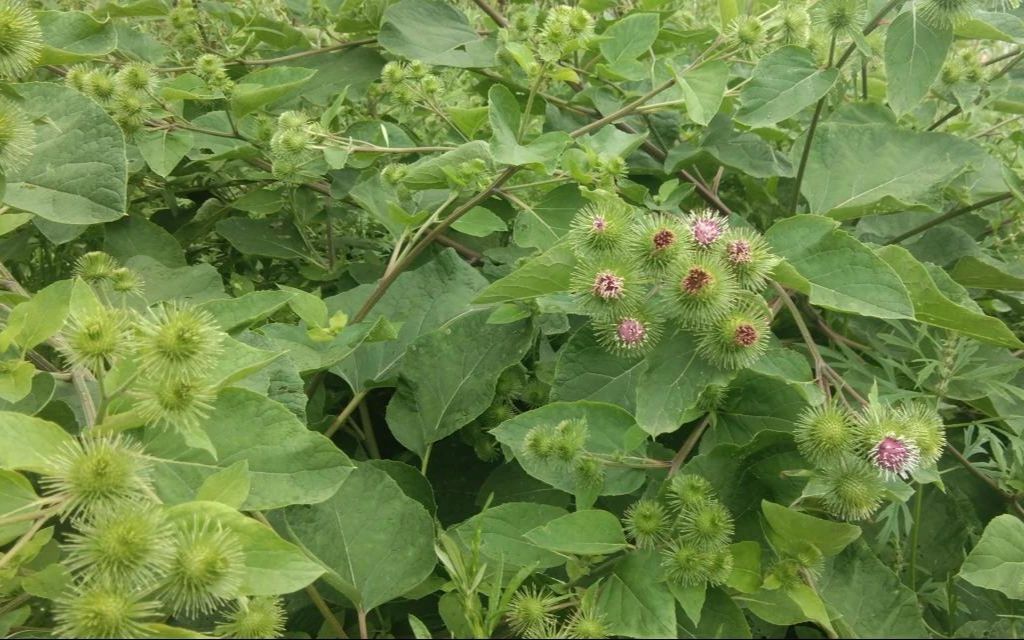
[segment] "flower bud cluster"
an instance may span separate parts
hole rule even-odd
[[[144,63],[130,63],[121,67],[115,74],[106,69],[83,64],[76,65],[70,68],[65,77],[65,83],[70,87],[90,97],[106,109],[126,133],[132,133],[140,129],[149,117],[156,104],[157,77],[153,69]]]
[[[655,345],[668,318],[698,335],[700,354],[722,367],[741,368],[754,363],[764,351],[769,334],[768,309],[759,295],[778,260],[771,252],[764,238],[750,229],[730,229],[725,219],[707,210],[697,210],[684,217],[665,214],[648,215],[619,200],[605,199],[584,207],[573,219],[569,237],[578,259],[571,286],[582,311],[592,316],[598,341],[611,351],[629,357],[642,355]]]
[[[523,444],[527,456],[538,461],[568,472],[580,490],[600,487],[604,484],[605,472],[603,459],[588,451],[586,446],[589,438],[589,430],[585,418],[563,420],[556,425],[538,425],[533,427],[526,433]]]
[[[847,520],[862,520],[870,517],[882,503],[886,481],[906,480],[920,470],[933,468],[941,456],[945,443],[944,427],[941,417],[934,409],[920,402],[909,402],[895,406],[874,402],[855,414],[839,404],[828,403],[806,410],[796,424],[794,435],[799,451],[816,469],[816,474],[822,485],[821,500],[826,510],[835,517]]]
[[[666,481],[656,497],[643,498],[632,505],[623,516],[624,527],[629,537],[638,547],[656,549],[662,553],[662,565],[667,581],[681,586],[722,585],[732,572],[733,560],[729,547],[734,533],[733,519],[728,509],[717,499],[709,482],[701,476],[690,474],[678,474]]]

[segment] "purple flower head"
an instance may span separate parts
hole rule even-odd
[[[714,244],[718,239],[726,230],[726,221],[715,214],[710,212],[702,212],[702,213],[691,215],[689,223],[689,227],[694,243],[701,248],[707,248]]]
[[[658,251],[666,249],[673,245],[676,241],[676,234],[671,229],[665,228],[660,228],[652,237],[653,248]]]
[[[920,460],[920,453],[918,447],[909,440],[897,435],[891,434],[884,437],[871,449],[870,456],[873,463],[885,476],[906,478],[918,467]]]
[[[644,342],[647,334],[647,330],[643,322],[635,318],[626,317],[622,319],[618,324],[616,328],[616,334],[620,342],[625,346],[637,346]]]
[[[594,295],[603,299],[608,300],[621,298],[624,294],[624,278],[610,271],[601,271],[595,276],[591,291]]]
[[[591,221],[591,230],[596,233],[603,233],[607,228],[607,222],[606,218],[602,215],[594,215]]]
[[[741,347],[749,347],[757,343],[760,337],[760,333],[756,327],[748,323],[741,323],[735,329],[733,339],[736,346]]]
[[[709,286],[713,284],[714,279],[711,273],[699,266],[696,266],[691,268],[683,278],[680,284],[681,289],[685,292],[691,295],[695,295],[699,294]]]
[[[752,261],[752,252],[750,242],[741,239],[728,243],[726,249],[729,262],[736,264],[746,264]]]

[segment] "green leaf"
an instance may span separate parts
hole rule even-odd
[[[411,60],[420,60],[428,64],[466,68],[487,67],[495,65],[496,42],[494,38],[486,38],[479,36],[464,14],[450,4],[436,0],[404,0],[387,7],[377,40],[383,48],[395,54]]]
[[[790,177],[795,173],[793,166],[787,157],[755,133],[737,131],[727,115],[721,113],[714,117],[705,131],[705,135],[700,148],[724,165],[735,168],[755,178]],[[682,164],[676,154],[670,152],[665,165],[666,170],[674,170]],[[685,148],[686,144],[679,147]]]
[[[864,541],[857,541],[828,562],[817,584],[818,592],[827,607],[839,637],[860,637],[917,638],[930,636],[929,629],[922,619],[916,594],[904,585],[896,575],[872,553]]]
[[[197,303],[202,301],[227,297],[225,293],[221,276],[212,265],[204,263],[176,268],[171,268],[146,255],[139,255],[126,261],[125,265],[137,272],[144,282],[143,292],[147,302],[151,304],[173,299]]]
[[[160,130],[142,130],[135,133],[134,139],[143,158],[155,174],[166,178],[174,170],[182,159],[192,150],[194,143],[194,137],[191,131],[158,129]]]
[[[474,140],[438,155],[429,156],[408,165],[407,172],[401,181],[402,185],[415,189],[447,188],[449,184],[449,173],[467,162],[482,160],[490,164],[492,158],[490,148],[487,143],[481,140]]]
[[[52,65],[78,62],[109,54],[117,45],[117,35],[112,21],[100,22],[87,14],[79,11],[39,11],[37,15],[42,33],[44,46],[38,61],[38,65]]]
[[[609,628],[609,635],[639,638],[663,638],[676,637],[676,615],[675,598],[664,586],[659,554],[654,550],[632,552],[624,556],[616,563],[612,574],[604,580],[597,606],[604,615]]]
[[[684,96],[688,117],[697,124],[706,126],[719,111],[729,79],[729,67],[726,62],[719,60],[713,60],[680,74],[676,73],[676,80]]]
[[[752,127],[761,127],[773,124],[794,116],[827,94],[839,76],[836,68],[819,69],[813,54],[805,48],[789,45],[775,50],[760,60],[753,72],[749,82],[744,85],[739,95],[740,107],[735,116],[736,120]]]
[[[911,297],[915,312],[915,317],[918,321],[959,332],[977,339],[999,345],[1014,348],[1024,347],[1024,345],[1004,323],[997,319],[958,304],[944,295],[939,289],[925,266],[916,260],[908,250],[890,244],[875,251],[899,274]]]
[[[640,373],[636,386],[636,416],[638,424],[648,433],[653,436],[674,431],[687,421],[696,417],[693,411],[701,394],[709,384],[725,382],[729,375],[698,355],[696,348],[696,340],[690,333],[680,330],[663,338],[647,358],[647,367]]]
[[[513,227],[513,237],[515,244],[521,247],[534,248],[546,251],[555,246],[568,232],[573,218],[577,212],[586,202],[582,197],[576,185],[565,185],[548,192],[541,201],[529,208],[522,209],[517,213]]]
[[[124,137],[120,128],[98,104],[69,88],[51,83],[18,83],[18,92],[25,99],[20,105],[35,124],[36,143],[32,158],[26,166],[7,174],[7,187],[3,201],[12,206],[35,214],[53,222],[82,225],[116,220],[125,214],[127,169]]]
[[[730,549],[733,559],[733,569],[725,584],[730,587],[744,593],[751,593],[757,590],[762,585],[761,568],[762,551],[761,545],[754,541],[749,540],[731,544]]]
[[[217,502],[239,510],[248,497],[251,486],[248,463],[245,459],[238,461],[206,478],[197,491],[195,500]]]
[[[772,544],[778,549],[790,549],[795,552],[799,551],[800,545],[795,543],[812,543],[825,557],[837,554],[861,536],[861,529],[855,525],[825,520],[764,500],[760,503],[768,528],[767,533]]]
[[[26,514],[36,511],[40,508],[32,505],[38,498],[30,482],[23,476],[13,471],[5,469],[0,469],[0,518],[9,517],[13,515]],[[32,519],[0,525],[0,545],[6,545],[27,531],[32,525]]]
[[[147,453],[154,458],[156,489],[165,502],[176,503],[190,500],[209,477],[240,460],[248,460],[251,490],[243,505],[246,510],[263,510],[279,508],[289,505],[314,503],[327,499],[353,470],[350,459],[321,434],[310,431],[284,406],[249,390],[230,388],[220,392],[209,416],[202,426],[217,453],[216,461],[207,452],[183,446],[180,436],[172,432],[157,434],[146,445]]]
[[[591,400],[615,404],[632,413],[636,411],[637,386],[648,366],[647,359],[627,359],[612,353],[598,342],[591,327],[585,326],[579,329],[559,352],[555,370],[555,378],[551,390],[551,399],[564,401]]]
[[[405,495],[398,486],[385,472],[367,465],[359,465],[347,478],[335,494],[325,501],[311,506],[291,506],[284,511],[284,519],[290,536],[329,571],[324,578],[360,608],[370,610],[409,591],[431,574],[435,565],[433,518],[419,503]]]
[[[506,222],[489,210],[483,207],[478,206],[473,208],[451,225],[458,232],[477,237],[485,237],[496,232],[504,232],[508,230]]]
[[[553,131],[542,134],[526,145],[519,143],[519,130],[523,115],[513,94],[508,88],[500,84],[494,84],[488,93],[489,119],[493,134],[491,141],[491,151],[495,161],[514,166],[541,164],[551,171],[560,158],[565,147],[570,144],[571,138],[563,132]]]
[[[743,611],[726,592],[719,588],[708,588],[705,601],[700,617],[700,624],[695,627],[687,624],[685,620],[680,620],[675,637],[682,638],[751,638],[751,632]]]
[[[700,616],[707,594],[707,584],[703,583],[696,585],[683,586],[675,583],[669,582],[667,586],[686,615],[689,620],[695,625],[699,624],[700,620]]]
[[[401,366],[398,388],[387,409],[387,422],[391,431],[403,446],[423,456],[428,445],[451,434],[478,416],[490,406],[498,376],[508,367],[522,359],[532,342],[533,332],[529,322],[497,325],[487,324],[487,314],[474,313],[459,318],[447,325],[423,336],[411,344]]]
[[[166,511],[171,522],[191,522],[197,519],[210,519],[236,534],[244,552],[245,562],[240,589],[241,595],[264,596],[292,593],[310,585],[325,572],[321,567],[307,558],[301,549],[281,538],[274,530],[226,505],[215,502],[196,501],[173,506]]]
[[[273,66],[250,73],[238,79],[231,97],[231,109],[234,116],[241,117],[271,103],[293,95],[317,74],[316,70],[299,67]]]
[[[611,23],[603,33],[599,46],[601,53],[607,62],[607,69],[624,79],[638,80],[642,78],[646,70],[645,66],[637,62],[637,58],[647,52],[656,40],[660,26],[659,15],[654,13],[633,13]]]
[[[725,402],[718,411],[714,428],[702,438],[702,446],[713,446],[725,442],[740,444],[747,442],[761,431],[768,430],[790,432],[795,422],[807,405],[806,397],[796,386],[774,377],[768,377],[749,371],[743,371],[730,383]]]
[[[470,545],[479,535],[480,553],[493,561],[502,562],[508,567],[524,567],[535,565],[541,569],[556,567],[565,563],[565,558],[550,550],[544,548],[525,537],[527,533],[565,516],[567,512],[562,508],[550,505],[522,502],[511,502],[489,508],[458,525],[452,529],[464,545]]]
[[[1024,523],[1014,515],[1004,514],[994,518],[987,524],[980,539],[963,563],[959,574],[961,578],[976,586],[1001,592],[1011,598],[1019,600],[1024,599]]]
[[[116,222],[105,224],[103,228],[104,238],[103,250],[121,261],[126,261],[135,256],[143,255],[156,260],[167,267],[186,267],[183,249],[174,236],[162,227],[140,215],[131,215]]]
[[[881,318],[914,318],[914,309],[909,294],[896,272],[883,260],[846,232],[839,229],[836,221],[818,216],[799,215],[776,222],[764,235],[775,252],[784,258],[796,273],[796,277],[777,270],[776,275],[779,281],[808,295],[812,304],[840,311]]]
[[[807,200],[810,213],[825,214],[841,220],[911,209],[938,210],[942,200],[941,188],[972,167],[980,167],[988,161],[985,151],[969,141],[945,133],[913,131],[896,128],[890,125],[825,123],[819,126],[812,142],[801,192]]]
[[[287,221],[277,221],[269,219],[256,220],[242,217],[233,217],[216,222],[216,231],[227,240],[236,249],[244,254],[284,259],[308,259],[309,252],[301,237],[292,224]]]
[[[959,260],[950,272],[950,276],[957,282],[966,287],[1014,291],[1024,291],[1024,270],[1012,266],[984,256],[965,256]]]
[[[886,88],[889,105],[897,115],[905,114],[915,107],[926,95],[941,70],[953,39],[952,31],[947,27],[937,27],[913,11],[906,11],[894,19],[887,29],[884,54],[886,77]]]
[[[292,293],[287,291],[269,291],[254,291],[237,298],[226,298],[208,301],[197,306],[210,313],[221,329],[226,332],[230,332],[250,326],[270,316],[285,306],[296,296]]]
[[[526,262],[508,275],[493,282],[477,295],[473,302],[477,304],[490,304],[532,299],[540,296],[567,291],[570,285],[570,277],[576,261],[573,251],[565,245],[556,245],[544,253]]]
[[[0,449],[0,469],[24,470],[36,473],[43,473],[52,468],[52,461],[61,451],[64,445],[72,440],[72,436],[52,422],[22,414],[4,411],[0,413],[0,442],[5,443]]]
[[[575,402],[554,402],[521,414],[491,430],[491,434],[501,443],[511,449],[519,463],[528,474],[560,490],[572,493],[577,490],[577,482],[571,470],[552,463],[539,460],[525,452],[524,439],[531,428],[551,428],[564,420],[585,419],[588,428],[587,451],[605,455],[643,455],[644,434],[636,425],[633,417],[618,407],[603,403],[579,401]],[[644,477],[643,471],[626,467],[608,466],[599,495],[623,495],[632,492],[642,484]]]
[[[12,403],[18,402],[27,396],[31,391],[33,378],[37,372],[33,364],[23,360],[14,360],[0,361],[0,400]]]
[[[401,325],[396,340],[364,344],[345,360],[332,367],[331,371],[340,376],[356,391],[375,386],[377,380],[392,376],[407,347],[419,336],[435,329],[465,310],[473,298],[487,283],[480,272],[470,266],[451,249],[442,252],[432,261],[414,270],[401,274],[367,316],[367,322],[385,318],[392,323]],[[375,285],[363,285],[326,300],[330,311],[343,310],[352,318],[373,290]]]
[[[562,554],[587,555],[607,555],[628,547],[618,518],[609,512],[595,509],[574,512],[551,521],[546,524],[526,532],[523,537],[540,547]]]
[[[67,317],[73,282],[69,280],[60,280],[39,291],[27,301],[19,304],[13,309],[8,317],[6,326],[0,334],[0,345],[16,344],[26,349],[31,348],[55,335],[62,328]]]

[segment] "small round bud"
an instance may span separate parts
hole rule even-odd
[[[716,501],[709,501],[703,505],[682,511],[680,515],[679,525],[682,539],[699,549],[706,550],[715,550],[729,543],[734,531],[733,521],[728,509]]]
[[[829,465],[822,473],[822,480],[826,490],[822,498],[826,510],[834,516],[846,520],[862,520],[870,517],[881,504],[884,486],[877,470],[864,460],[852,456],[848,456],[837,462]]]
[[[199,377],[212,367],[220,350],[221,335],[210,313],[197,309],[173,304],[163,306],[152,312],[150,316],[139,323],[136,344],[140,364],[145,374],[165,379],[176,378],[189,379]]]
[[[619,200],[604,200],[587,205],[579,211],[573,219],[570,230],[570,240],[577,251],[584,254],[589,252],[600,253],[613,253],[623,249],[630,234],[630,225],[633,217],[632,208]]]
[[[696,586],[708,581],[708,556],[690,544],[682,541],[675,541],[669,548],[662,552],[662,560],[661,565],[668,581],[675,584],[685,586]]]
[[[553,438],[550,432],[542,426],[538,425],[529,429],[524,438],[523,446],[525,451],[528,455],[541,460],[547,460],[551,458],[553,454]]]
[[[68,536],[66,567],[83,573],[86,580],[99,580],[124,586],[141,587],[154,583],[169,567],[172,531],[159,508],[148,502],[125,502],[107,510],[100,511],[90,520],[79,525],[79,531]]]
[[[224,62],[222,58],[213,54],[203,54],[196,59],[194,63],[194,70],[196,74],[206,79],[210,79],[220,76],[224,76],[226,73]]]
[[[76,260],[74,268],[74,275],[82,279],[91,284],[94,284],[112,278],[114,273],[119,266],[116,260],[108,254],[98,251],[94,251],[84,254]]]
[[[280,129],[285,130],[293,130],[304,129],[310,124],[309,117],[302,111],[291,110],[281,113],[278,117],[277,124]]]
[[[582,457],[577,457],[572,464],[572,470],[575,482],[578,487],[589,488],[599,488],[603,485],[605,476],[605,470],[603,465],[599,461],[592,458]]]
[[[780,259],[771,252],[767,243],[761,235],[746,229],[731,229],[723,235],[717,246],[721,257],[731,269],[739,286],[744,289],[755,292],[763,290]]]
[[[571,280],[571,290],[581,305],[590,313],[603,314],[627,311],[633,309],[643,292],[642,286],[646,280],[637,269],[624,260],[611,258],[594,260],[581,260],[573,272]]]
[[[794,430],[794,438],[801,454],[813,464],[822,467],[833,463],[854,452],[857,446],[857,436],[851,414],[843,407],[834,403],[828,403],[806,409],[797,420]]]
[[[804,45],[807,41],[809,35],[810,17],[806,9],[801,6],[785,6],[780,17],[779,35],[782,43],[789,44]]]
[[[216,628],[217,635],[224,637],[242,639],[277,638],[282,637],[284,632],[286,619],[284,607],[280,597],[258,597],[247,599],[240,599],[236,606]]]
[[[611,631],[605,619],[599,612],[592,610],[588,607],[577,609],[567,624],[568,638],[587,639],[602,639],[610,636]]]
[[[139,92],[137,93],[148,94],[154,91],[156,87],[156,79],[150,66],[144,63],[134,62],[122,67],[115,75],[114,79],[119,90],[126,93]]]
[[[698,509],[708,504],[713,500],[713,490],[711,484],[703,477],[691,474],[677,474],[671,478],[666,488],[668,503],[680,513]]]
[[[723,318],[728,314],[734,303],[738,290],[735,279],[728,267],[721,259],[711,253],[696,253],[681,259],[669,270],[667,293],[679,318],[686,327],[698,327]]]
[[[211,403],[215,396],[214,391],[202,382],[176,378],[162,379],[157,378],[144,384],[132,393],[137,399],[136,410],[141,418],[149,425],[171,429],[190,430],[198,427],[212,409]]]
[[[646,216],[633,229],[627,242],[627,249],[640,266],[653,275],[664,273],[686,250],[686,230],[678,220],[667,216]]]
[[[394,61],[390,61],[381,69],[381,81],[387,84],[395,85],[400,83],[406,79],[406,70],[400,62]]]
[[[0,75],[8,79],[13,79],[22,75],[37,63],[42,46],[42,34],[39,23],[34,13],[19,0],[4,0],[0,5]]]
[[[733,555],[728,547],[723,546],[722,548],[704,552],[706,567],[707,580],[710,585],[715,586],[719,586],[725,584],[733,572],[734,564]]]
[[[941,456],[946,446],[945,429],[942,419],[936,410],[922,402],[912,402],[901,406],[898,411],[898,416],[905,426],[906,432],[918,450],[922,467],[929,467],[934,466]]]
[[[804,584],[803,580],[800,573],[801,566],[796,560],[789,558],[784,558],[772,564],[766,572],[763,585],[767,589],[781,589],[786,590]]]
[[[140,447],[121,436],[97,438],[91,437],[74,439],[65,444],[52,461],[41,482],[48,494],[64,503],[63,512],[73,514],[82,514],[89,516],[112,509],[121,504],[144,499],[152,495],[149,477],[149,465]]]
[[[56,600],[54,608],[54,636],[69,638],[143,638],[152,635],[146,625],[154,621],[159,612],[159,603],[142,600],[146,596],[140,592],[133,592],[120,585],[113,585],[100,581],[86,585],[72,585],[68,593]]]
[[[596,336],[599,343],[611,352],[624,357],[639,357],[649,352],[657,343],[661,336],[662,324],[659,318],[655,317],[649,310],[640,309],[635,311],[626,311],[612,315],[607,318],[596,323],[594,327]]]
[[[527,587],[519,589],[510,599],[506,615],[508,623],[514,632],[521,635],[530,634],[548,626],[554,622],[554,609],[562,600],[544,588],[537,588]]]
[[[767,346],[770,329],[769,311],[763,301],[758,297],[748,293],[738,298],[734,307],[724,315],[699,328],[698,352],[712,362],[724,368],[736,369],[750,366],[762,356]]]
[[[73,89],[82,93],[86,93],[86,83],[88,74],[90,71],[90,67],[84,64],[78,64],[69,68],[66,73],[64,79],[66,84]]]
[[[765,26],[758,17],[749,15],[743,15],[735,17],[729,26],[728,33],[733,44],[742,51],[751,52],[757,52],[764,46],[766,37]]]
[[[125,294],[141,294],[143,290],[143,283],[138,273],[126,267],[120,267],[113,270],[110,275],[110,284],[113,291]]]
[[[420,60],[413,60],[408,65],[406,69],[410,78],[413,79],[419,79],[425,76],[430,70],[429,66]]]
[[[815,6],[814,21],[831,35],[845,35],[861,29],[865,16],[865,12],[862,0],[824,0]]]
[[[651,548],[661,543],[671,530],[671,523],[669,517],[664,508],[658,501],[649,499],[641,499],[628,508],[624,515],[623,521],[625,530],[630,539],[640,548]]]
[[[936,27],[943,28],[950,28],[955,27],[967,21],[978,6],[977,0],[922,0],[916,4],[919,13],[927,22]]]
[[[729,390],[729,386],[720,384],[709,384],[701,393],[698,399],[697,407],[705,412],[711,412],[719,410],[725,403],[728,398]]]
[[[0,98],[0,171],[11,173],[27,165],[33,154],[35,148],[36,140],[34,127],[22,110],[9,100]]]
[[[559,461],[565,463],[574,463],[584,450],[589,434],[586,419],[571,419],[560,421],[555,428],[551,438],[551,453]]]
[[[275,133],[271,140],[271,152],[276,156],[282,158],[292,158],[300,156],[312,150],[313,141],[309,131],[303,128],[297,128],[295,129],[282,129]]]
[[[84,88],[86,94],[102,104],[105,104],[113,98],[116,92],[116,85],[112,76],[102,70],[95,69],[88,72],[84,79]]]
[[[99,307],[94,310],[70,318],[64,332],[66,345],[62,350],[68,362],[74,367],[82,367],[96,374],[103,372],[113,362],[127,353],[130,342],[129,326],[125,314],[105,307]]]
[[[233,532],[209,521],[195,519],[178,527],[175,533],[175,544],[162,591],[162,598],[175,612],[190,615],[210,612],[226,601],[237,596],[242,580],[245,555],[237,535]]]

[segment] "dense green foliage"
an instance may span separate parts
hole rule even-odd
[[[1017,635],[1024,592],[1024,168],[1018,151],[1024,130],[1024,11],[1008,0],[588,0],[567,3],[507,0],[0,0],[0,637],[961,637]]]

